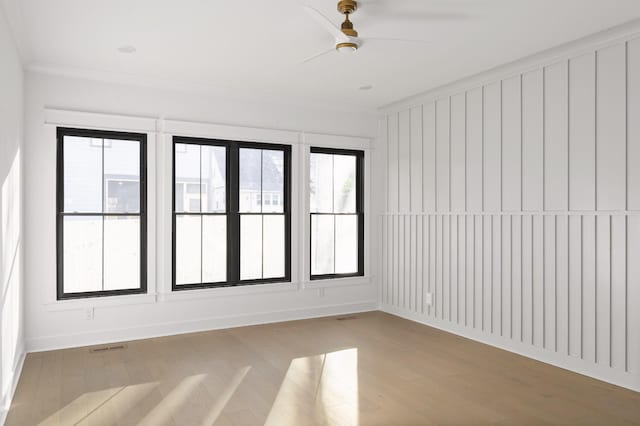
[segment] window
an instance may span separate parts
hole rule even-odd
[[[146,292],[146,135],[142,134],[63,128],[58,128],[57,135],[58,152],[57,179],[57,299],[63,299],[141,293]]]
[[[353,151],[319,148],[311,148],[310,161],[310,211],[311,245],[310,249],[311,259],[311,279],[318,279],[355,276],[362,276],[364,272],[364,256],[363,165],[364,153],[360,151]]]
[[[290,280],[290,209],[288,201],[290,196],[290,146],[175,137],[174,141],[173,290],[262,283]],[[286,202],[278,206],[272,205],[267,194],[277,193]],[[184,190],[185,185],[193,185],[199,189],[190,193]]]

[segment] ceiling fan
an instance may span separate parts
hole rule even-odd
[[[335,45],[323,51],[304,60],[303,64],[333,51],[344,52],[354,52],[364,44],[364,42],[377,41],[408,42],[429,43],[428,41],[420,40],[397,39],[391,38],[376,38],[368,37],[364,40],[358,36],[358,32],[355,29],[350,17],[358,8],[358,4],[356,0],[340,0],[337,4],[337,10],[346,17],[339,28],[328,18],[318,10],[309,6],[303,6],[308,14],[312,17],[330,34],[335,38]]]

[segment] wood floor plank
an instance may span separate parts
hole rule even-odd
[[[411,424],[432,425],[544,425],[548,424],[615,425],[640,424],[640,394],[381,312],[355,314],[352,319],[324,318],[197,333],[128,342],[124,348],[101,352],[80,348],[31,354],[27,356],[7,421],[7,426],[50,425],[301,425]]]

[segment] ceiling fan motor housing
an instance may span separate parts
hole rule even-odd
[[[337,6],[339,12],[346,15],[353,13],[357,10],[357,1],[353,0],[340,0]]]

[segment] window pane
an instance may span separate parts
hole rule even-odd
[[[214,216],[202,216],[202,225],[202,263],[202,279],[204,283],[222,282],[226,280],[226,269],[227,263],[226,242],[227,244],[226,226],[227,216],[216,215]]]
[[[116,140],[104,140],[104,170],[105,212],[128,213],[136,213],[140,212],[140,142],[136,141]]]
[[[345,155],[334,155],[334,213],[356,213],[356,157]]]
[[[226,193],[225,189],[226,177],[226,151],[225,147],[217,146],[209,146],[203,145],[201,148],[202,192],[202,212],[226,212]]]
[[[332,155],[312,153],[310,157],[310,211],[314,212],[333,213],[333,162]]]
[[[284,151],[262,150],[262,174],[263,212],[284,212],[283,205],[278,200],[282,198],[284,190]]]
[[[77,216],[75,217],[65,217],[63,224],[63,280],[65,293],[96,291],[102,290],[102,242],[103,222],[102,217],[90,216]]]
[[[251,212],[261,212],[260,200],[261,186],[261,176],[262,172],[261,163],[261,150],[257,149],[247,149],[243,148],[239,150],[239,168],[240,172],[239,199],[239,211],[244,213]]]
[[[311,254],[311,265],[312,275],[330,274],[334,273],[334,215],[311,215],[311,222],[312,241]]]
[[[184,216],[176,215],[176,242],[175,265],[176,285],[185,284],[201,283],[201,217],[192,215],[188,216]]]
[[[284,215],[265,215],[263,218],[264,231],[263,242],[264,255],[263,256],[263,278],[273,278],[284,277],[285,273],[285,219]]]
[[[102,213],[102,139],[97,139],[82,137],[65,136],[63,141],[64,183],[64,212],[87,212]]]
[[[175,206],[176,212],[200,212],[201,197],[200,182],[200,146],[189,144],[175,144],[175,151]]]
[[[117,217],[112,216],[104,218],[104,290],[114,290],[140,288],[140,218],[128,216]]]
[[[354,273],[358,272],[358,215],[337,215],[335,224],[336,228],[335,236],[336,240],[335,247],[335,273],[339,274],[350,273]]]
[[[254,279],[262,278],[262,215],[241,215],[240,243],[240,276],[241,280]]]

